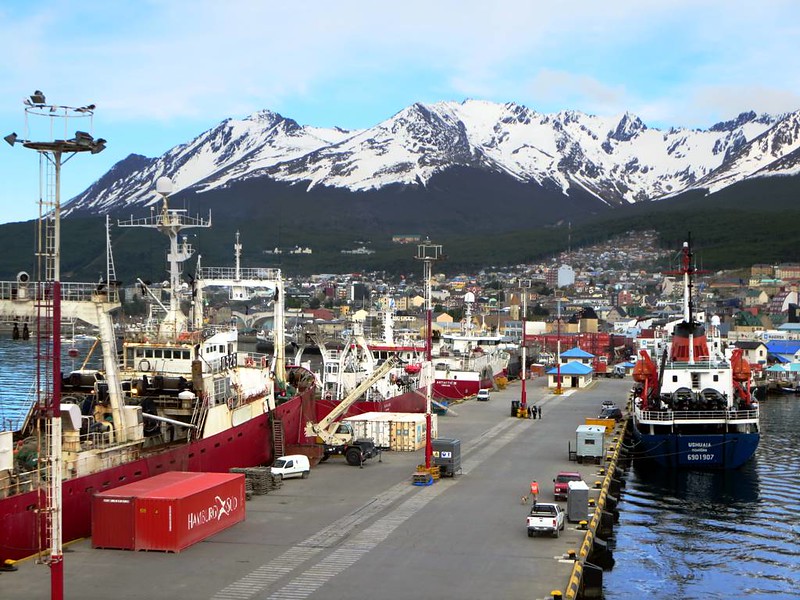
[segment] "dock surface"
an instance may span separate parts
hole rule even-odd
[[[559,470],[579,471],[590,488],[600,477],[599,466],[568,461],[568,444],[575,446],[575,427],[599,413],[601,401],[609,398],[623,408],[630,380],[598,380],[585,390],[567,390],[559,397],[548,392],[543,378],[527,382],[528,402],[542,407],[542,420],[517,419],[510,416],[511,401],[520,399],[521,384],[515,381],[507,389],[492,392],[490,402],[468,400],[456,407],[459,416],[439,416],[439,437],[461,439],[463,473],[425,487],[411,484],[416,465],[424,463],[424,450],[412,453],[386,452],[357,469],[335,459],[315,467],[308,479],[287,479],[279,489],[247,501],[247,520],[177,554],[93,549],[89,539],[69,544],[64,563],[64,597],[77,600],[108,599],[240,600],[257,599],[315,600],[436,599],[470,600],[551,598],[551,590],[564,590],[573,567],[567,552],[579,549],[585,533],[569,522],[559,538],[528,538],[524,522],[531,503],[522,501],[534,479],[540,484],[539,501],[553,501],[552,480]],[[0,598],[7,600],[46,598],[50,595],[50,569],[30,559],[17,564],[19,571],[0,574]]]

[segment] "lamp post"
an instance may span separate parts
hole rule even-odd
[[[557,383],[554,392],[557,396],[563,394],[562,386],[560,364],[560,348],[561,344],[560,335],[561,307],[561,299],[560,296],[557,300]]]
[[[523,313],[522,316],[522,359],[521,382],[522,382],[521,391],[520,407],[524,412],[527,408],[527,399],[526,390],[527,368],[526,339],[527,296],[530,285],[530,280],[524,279],[520,279],[519,284],[522,294]]]
[[[426,435],[425,458],[425,468],[430,470],[432,451],[431,428],[431,405],[433,370],[431,369],[432,361],[432,281],[432,266],[434,262],[443,258],[441,245],[433,244],[426,238],[425,242],[419,244],[416,259],[423,261],[424,271],[425,301],[426,313],[426,358],[429,375],[426,388]]]
[[[78,152],[96,154],[104,150],[106,141],[82,130],[76,130],[73,138],[55,139],[41,141],[20,138],[15,132],[3,137],[10,146],[20,143],[23,147],[37,151],[40,156],[40,181],[44,182],[44,190],[40,195],[39,227],[37,227],[37,290],[34,301],[37,311],[37,400],[49,425],[45,465],[48,472],[44,503],[40,510],[45,519],[44,532],[37,532],[39,540],[45,532],[50,549],[49,563],[51,574],[51,599],[63,600],[62,496],[62,438],[60,405],[61,359],[60,216],[60,194],[61,166]],[[38,90],[24,100],[26,138],[28,134],[29,117],[46,119],[51,133],[56,130],[55,124],[63,124],[63,131],[68,131],[70,122],[79,119],[87,119],[92,122],[95,106],[72,107],[48,104],[43,93]]]

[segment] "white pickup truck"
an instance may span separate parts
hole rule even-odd
[[[528,537],[532,537],[538,533],[548,533],[553,537],[559,537],[560,531],[564,530],[565,524],[565,513],[558,504],[552,503],[534,503],[534,504],[527,518],[527,525]]]

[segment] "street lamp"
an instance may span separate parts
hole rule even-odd
[[[15,131],[3,138],[11,147],[20,142],[25,148],[36,150],[45,160],[40,161],[40,179],[48,182],[44,196],[40,200],[40,225],[37,229],[37,247],[43,260],[38,268],[37,281],[44,286],[44,292],[38,300],[39,306],[37,317],[37,354],[41,357],[52,356],[51,361],[43,360],[38,363],[36,388],[39,394],[38,403],[44,408],[50,431],[48,456],[44,463],[50,468],[47,479],[48,490],[43,506],[39,507],[41,514],[45,515],[45,529],[50,548],[49,564],[51,572],[51,597],[56,600],[63,599],[62,496],[62,437],[60,404],[61,400],[61,311],[60,252],[60,180],[62,164],[77,153],[86,152],[96,154],[105,149],[105,139],[95,139],[89,132],[78,130],[72,139],[51,139],[44,141],[27,139],[28,116],[47,118],[52,132],[57,118],[63,122],[65,132],[71,119],[93,119],[94,104],[78,108],[46,104],[45,96],[39,89],[22,101],[25,107],[26,133],[22,139]]]
[[[427,237],[424,243],[419,244],[416,259],[423,261],[424,269],[425,301],[426,313],[426,358],[429,375],[426,388],[426,432],[425,465],[426,469],[430,469],[432,452],[431,427],[431,403],[433,374],[431,373],[432,357],[432,282],[432,266],[434,262],[443,258],[442,245],[432,244]]]
[[[560,335],[561,327],[560,329],[561,315],[561,296],[557,300],[557,383],[554,392],[557,396],[563,393],[561,377],[560,360],[560,352],[561,342]]]
[[[522,383],[521,392],[520,407],[525,415],[527,407],[526,382],[527,361],[526,348],[526,328],[527,306],[527,300],[528,290],[532,284],[529,279],[519,279],[519,286],[521,291],[523,308],[522,321],[522,375],[521,379]]]

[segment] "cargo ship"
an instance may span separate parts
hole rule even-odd
[[[168,259],[170,280],[164,284],[169,303],[140,280],[142,296],[149,298],[150,319],[122,333],[111,314],[121,306],[111,259],[104,283],[36,283],[24,272],[11,282],[0,282],[0,313],[10,319],[32,319],[39,337],[37,354],[43,366],[52,365],[52,356],[60,352],[54,336],[47,334],[59,317],[78,319],[97,327],[102,368],[76,370],[53,382],[42,368],[31,389],[52,389],[53,399],[59,397],[55,390],[60,386],[61,436],[49,438],[53,419],[47,419],[47,400],[40,394],[15,401],[20,418],[4,420],[0,434],[0,563],[46,552],[50,535],[48,520],[51,439],[60,439],[62,538],[65,542],[90,535],[92,496],[168,471],[226,472],[231,468],[268,464],[288,447],[314,442],[303,435],[304,423],[316,420],[317,378],[308,370],[287,364],[279,343],[274,357],[240,350],[235,326],[210,326],[204,321],[202,293],[207,286],[226,286],[236,298],[254,288],[270,290],[275,300],[275,324],[279,337],[283,331],[283,284],[280,269],[240,269],[238,239],[235,268],[198,268],[190,287],[182,279],[182,264],[194,254],[186,238],[178,239],[186,227],[210,227],[210,218],[190,217],[184,211],[170,209],[164,192],[162,209],[145,218],[119,222],[118,226],[156,229],[169,237]],[[181,303],[192,306],[187,316],[181,309]]]
[[[667,326],[653,338],[640,340],[640,349],[633,373],[635,385],[632,391],[633,411],[633,434],[637,454],[653,459],[662,467],[701,469],[737,469],[753,456],[760,441],[759,407],[751,392],[751,369],[741,350],[735,348],[728,357],[722,345],[718,317],[713,317],[709,323],[693,309],[693,277],[695,273],[690,238],[683,246],[680,269],[672,273],[683,277],[684,290],[682,319]]]

